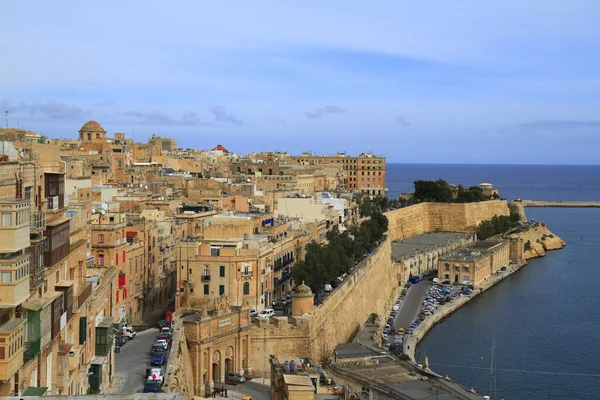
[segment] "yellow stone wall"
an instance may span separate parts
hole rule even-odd
[[[497,200],[483,202],[459,204],[451,203],[424,203],[391,211],[385,214],[389,220],[389,227],[388,234],[392,240],[400,240],[424,233],[438,230],[450,232],[474,232],[481,221],[490,219],[495,215],[510,215],[506,201]]]

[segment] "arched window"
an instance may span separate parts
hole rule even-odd
[[[249,295],[250,290],[250,286],[248,282],[245,282],[243,286],[243,294],[245,295]]]

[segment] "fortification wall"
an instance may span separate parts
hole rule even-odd
[[[365,262],[362,267],[355,269],[352,275],[346,278],[346,282],[335,290],[314,312],[310,326],[310,339],[311,355],[313,359],[321,361],[324,355],[329,356],[337,344],[348,342],[358,331],[371,314],[377,314],[381,319],[385,318],[387,311],[397,297],[398,286],[397,275],[392,265],[390,239],[386,238]]]
[[[194,384],[192,362],[188,349],[182,321],[176,320],[173,326],[172,347],[166,368],[163,389],[164,392],[183,393],[185,400],[189,400],[193,398],[194,394]]]
[[[509,216],[510,212],[506,201],[500,200],[493,200],[484,202],[470,203],[424,203],[391,211],[384,214],[388,217],[389,223],[388,234],[392,241],[405,239],[422,233],[435,231],[458,232],[474,232],[479,224],[483,221],[491,219],[495,215]]]

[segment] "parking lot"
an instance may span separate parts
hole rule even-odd
[[[115,378],[107,394],[127,394],[142,393],[147,377],[145,376],[147,366],[150,361],[150,351],[152,346],[156,341],[159,333],[157,328],[153,328],[138,333],[134,339],[127,342],[124,346],[120,348],[120,352],[115,353]]]
[[[422,280],[403,291],[394,307],[399,307],[397,311],[390,310],[390,314],[387,318],[387,325],[384,329],[385,344],[392,349],[394,342],[397,346],[400,342],[396,341],[400,327],[404,330],[404,334],[411,334],[412,330],[423,320],[429,315],[433,314],[440,304],[444,304],[446,300],[451,301],[461,293],[466,294],[470,294],[469,292],[465,293],[466,288],[461,286],[439,285],[435,285],[429,280]],[[448,293],[442,293],[443,290],[448,290]]]

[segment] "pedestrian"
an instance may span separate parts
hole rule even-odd
[[[225,386],[225,397],[228,397],[228,390]]]
[[[221,391],[221,396],[224,396],[225,390],[224,386],[222,386]]]
[[[213,398],[216,398],[216,389],[213,389],[213,393],[211,394],[213,394]]]

